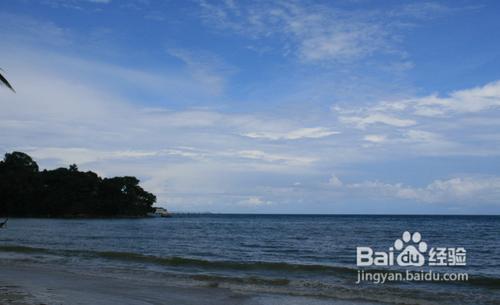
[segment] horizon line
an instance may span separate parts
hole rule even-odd
[[[263,213],[249,212],[245,213],[225,212],[211,212],[207,211],[203,212],[178,212],[172,211],[171,214],[200,214],[223,215],[266,215],[299,216],[500,216],[500,214],[459,214],[429,213],[398,214],[370,213]]]

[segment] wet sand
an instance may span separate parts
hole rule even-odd
[[[156,304],[193,305],[197,304],[204,305],[226,304],[243,305],[292,305],[296,304],[319,305],[333,304],[342,305],[355,304],[350,302],[329,299],[311,298],[298,296],[266,294],[251,294],[235,292],[225,288],[211,287],[178,287],[153,281],[147,281],[131,278],[118,278],[70,272],[56,266],[49,266],[9,264],[2,262],[0,266],[0,304],[5,305],[88,305],[143,305]]]
[[[208,304],[259,304],[252,301],[252,297],[234,293],[226,289],[216,288],[194,288],[174,287],[156,284],[144,283],[130,279],[120,279],[79,274],[41,267],[4,266],[0,270],[0,304],[76,304],[115,305],[129,304],[133,305],[156,304]]]

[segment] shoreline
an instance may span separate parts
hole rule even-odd
[[[408,227],[420,222],[405,218],[362,218],[326,219],[320,217],[294,220],[288,217],[196,217],[174,218],[170,221],[158,220],[85,220],[13,219],[6,230],[0,230],[0,304],[4,305],[153,304],[189,305],[194,304],[277,305],[314,305],[419,304],[423,305],[492,304],[499,299],[498,281],[500,273],[494,264],[494,254],[497,250],[499,219],[468,219],[460,223],[457,234],[457,220],[425,219],[426,235],[434,245],[459,245],[471,250],[492,240],[491,252],[482,253],[474,252],[476,265],[463,267],[439,269],[448,272],[467,272],[472,278],[467,282],[434,283],[418,281],[386,283],[382,286],[367,281],[356,285],[356,269],[352,245],[368,245],[376,242],[376,247],[382,249],[393,242],[389,232],[396,237]],[[464,235],[472,242],[462,244]],[[350,235],[354,231],[359,232],[359,237]]]
[[[42,216],[38,215],[28,216],[1,216],[0,214],[0,219],[52,219],[56,220],[59,219],[63,220],[70,219],[105,219],[103,220],[110,219],[141,219],[158,218],[154,216],[153,216],[143,215],[145,216],[132,215],[126,216],[128,215],[106,216],[81,215],[67,216],[56,216],[58,217],[50,216]]]
[[[120,304],[142,305],[147,304],[177,304],[181,305],[200,304],[239,304],[243,305],[260,304],[251,301],[252,297],[247,295],[232,292],[225,288],[195,287],[178,287],[170,285],[130,278],[121,278],[84,274],[80,274],[60,268],[47,267],[34,265],[11,265],[1,264],[0,281],[0,304],[7,305],[74,304],[93,304],[97,305]]]
[[[286,304],[309,305],[373,305],[369,302],[358,302],[346,300],[265,293],[252,293],[236,291],[209,283],[204,287],[198,286],[190,287],[173,284],[171,280],[163,282],[138,276],[118,277],[111,275],[86,274],[54,265],[44,266],[36,264],[17,262],[13,263],[0,262],[0,304],[5,305],[110,305],[196,305],[200,304],[207,305],[229,304],[234,305],[281,305]]]
[[[223,216],[232,216],[253,217],[257,216],[262,217],[366,217],[394,217],[431,218],[440,218],[438,217],[453,218],[473,217],[482,218],[500,218],[500,214],[429,214],[345,214],[341,213],[335,214],[296,213],[292,214],[282,213],[231,213],[209,212],[169,212],[170,215],[182,217],[185,216],[210,216],[214,217]],[[78,215],[56,216],[29,215],[23,216],[16,216],[0,215],[0,219],[80,219],[147,219],[162,218],[157,216],[139,215],[125,215],[105,216],[89,215]]]

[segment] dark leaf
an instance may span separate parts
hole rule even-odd
[[[14,92],[16,91],[14,89],[5,77],[0,73],[0,83],[4,85],[10,89]]]

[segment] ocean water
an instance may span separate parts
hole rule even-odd
[[[10,219],[6,229],[0,230],[0,259],[17,264],[32,264],[55,265],[79,272],[120,277],[136,277],[186,286],[226,287],[241,292],[283,294],[338,301],[393,304],[500,304],[500,216],[373,216],[267,215],[208,215],[178,215],[172,218],[128,219]],[[367,246],[385,252],[404,231],[420,232],[423,240],[431,247],[464,247],[467,251],[467,266],[441,267],[426,267],[438,272],[459,272],[469,274],[468,282],[393,282],[381,284],[366,282],[357,284],[356,247]],[[377,267],[382,270],[399,270],[394,267]]]

